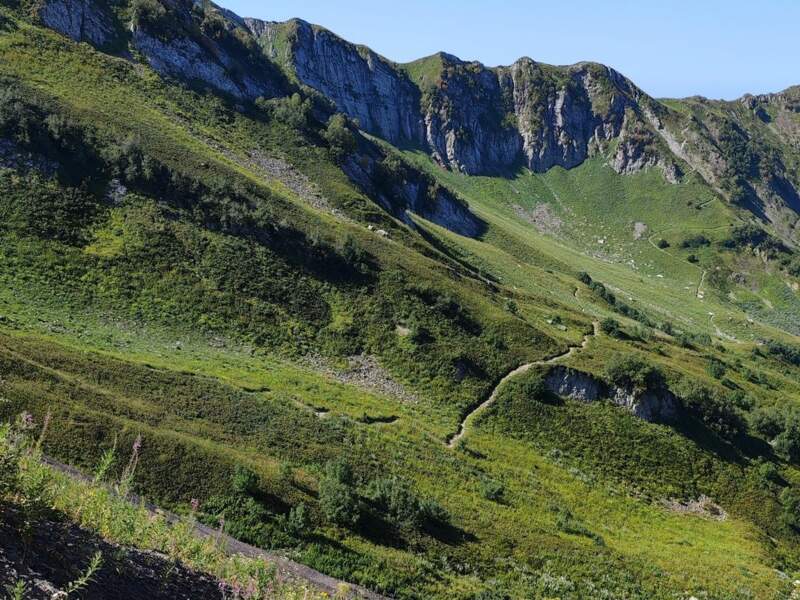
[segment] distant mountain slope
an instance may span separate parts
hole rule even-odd
[[[396,144],[423,147],[443,166],[470,174],[504,174],[523,166],[540,173],[558,165],[569,169],[600,153],[618,173],[632,173],[658,165],[669,181],[676,181],[687,171],[698,171],[717,192],[774,225],[783,237],[796,239],[798,222],[800,178],[797,165],[799,119],[796,88],[777,95],[745,98],[731,103],[700,100],[658,102],[613,69],[590,62],[559,68],[524,58],[507,67],[489,68],[442,53],[404,65],[396,64],[363,47],[350,44],[323,28],[297,20],[277,24],[247,18],[246,23],[268,55],[285,65],[299,81],[318,90],[369,132]],[[749,165],[741,165],[736,155],[742,145],[752,154]],[[756,177],[766,181],[756,185]]]

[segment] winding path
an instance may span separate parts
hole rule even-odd
[[[571,346],[564,352],[547,359],[540,360],[524,364],[510,372],[498,382],[488,399],[478,405],[467,414],[459,425],[459,430],[447,440],[447,446],[454,449],[460,441],[465,437],[468,432],[468,426],[497,399],[500,389],[510,380],[526,372],[533,367],[537,366],[553,364],[572,355],[576,352],[586,348],[591,338],[598,335],[599,325],[599,321],[593,321],[592,325],[593,329],[592,333],[584,335],[582,342],[579,345]]]

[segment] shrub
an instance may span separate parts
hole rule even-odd
[[[779,485],[783,483],[783,479],[776,465],[772,462],[763,461],[758,464],[758,470],[757,468],[758,475],[765,487],[769,488],[775,485]]]
[[[241,465],[237,465],[231,479],[231,483],[234,493],[245,496],[253,496],[257,494],[259,490],[259,483],[258,476],[250,469]]]
[[[800,490],[793,487],[788,487],[782,491],[779,498],[782,506],[781,519],[784,525],[796,529],[800,527]]]
[[[580,271],[578,275],[578,279],[583,283],[588,286],[592,283],[592,279],[588,273],[584,271]]]
[[[699,262],[699,259],[695,254],[691,254],[687,256],[687,261],[691,263],[695,264]]]
[[[796,366],[800,366],[800,348],[787,344],[771,340],[765,345],[768,354],[773,357],[779,360]]]
[[[712,358],[709,362],[707,366],[707,370],[710,375],[714,378],[719,380],[723,378],[727,371],[725,365],[720,361],[716,359]]]
[[[612,318],[606,318],[601,322],[600,327],[601,331],[613,337],[620,337],[622,333],[621,327],[619,322]]]
[[[135,0],[132,7],[132,23],[135,28],[145,28],[150,30],[155,33],[161,34],[166,33],[169,27],[169,17],[167,9],[157,0]]]
[[[320,480],[319,487],[319,501],[322,512],[331,524],[352,528],[357,525],[361,517],[361,508],[360,501],[354,489],[354,485],[352,471],[347,463],[340,461],[326,463],[323,476]]]
[[[18,489],[19,463],[21,455],[21,448],[13,440],[14,433],[9,425],[4,425],[0,427],[0,497],[14,492]]]
[[[481,480],[479,488],[480,493],[483,498],[496,502],[502,500],[505,490],[503,484],[495,480],[487,478]]]
[[[291,508],[288,515],[280,515],[277,520],[278,526],[288,535],[294,538],[300,538],[307,534],[311,527],[311,521],[309,511],[306,505],[302,502]]]
[[[741,412],[727,399],[722,396],[717,391],[685,379],[680,386],[679,394],[683,400],[684,407],[707,427],[721,437],[725,439],[732,439],[743,434],[747,431],[747,425]]]
[[[710,245],[710,239],[701,234],[684,239],[681,243],[681,248],[688,249],[700,248],[701,247]]]
[[[783,431],[776,436],[773,443],[776,452],[791,462],[796,462],[800,461],[800,417],[795,413],[788,415],[784,424]]]
[[[357,144],[355,135],[351,129],[347,119],[343,114],[337,113],[329,119],[327,126],[322,135],[329,145],[331,151],[336,159],[340,159],[354,152]]]
[[[762,407],[755,411],[750,416],[750,421],[752,428],[767,439],[771,440],[778,436],[784,429],[786,418],[783,412],[774,407]]]
[[[601,283],[596,281],[591,281],[588,285],[591,291],[593,292],[608,303],[612,305],[616,304],[616,298],[613,293],[609,292],[605,286]]]
[[[363,274],[369,270],[369,256],[358,243],[352,235],[347,234],[341,243],[338,249],[339,253],[346,263]]]
[[[309,98],[304,99],[299,93],[294,93],[291,97],[281,98],[268,100],[258,99],[255,104],[260,108],[267,111],[274,120],[285,124],[293,129],[302,130],[308,127],[310,121],[312,109],[312,104]]]
[[[616,385],[626,389],[637,389],[641,390],[658,387],[664,384],[663,373],[656,367],[651,365],[634,355],[614,355],[607,363],[605,371],[606,378]]]
[[[519,308],[516,302],[511,299],[507,299],[504,304],[504,307],[506,311],[514,315],[519,315]]]
[[[373,502],[376,507],[388,517],[389,521],[397,526],[420,530],[425,526],[446,523],[449,518],[445,509],[433,500],[420,500],[411,488],[409,484],[396,476],[373,480],[368,487],[366,494],[367,498]]]
[[[663,249],[669,248],[671,246],[670,245],[668,241],[663,238],[659,240],[657,244],[658,248]]]
[[[731,249],[741,249],[749,247],[775,250],[779,250],[783,249],[783,244],[771,236],[765,231],[756,225],[750,224],[745,224],[733,228],[727,239],[722,242],[723,247]]]
[[[538,401],[543,400],[547,397],[547,389],[543,377],[539,372],[525,377],[516,378],[508,382],[504,387],[504,393],[514,400],[524,403],[534,400]]]

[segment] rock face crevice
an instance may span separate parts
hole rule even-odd
[[[547,389],[558,396],[589,403],[607,398],[611,403],[626,409],[635,416],[649,422],[666,423],[674,423],[678,418],[681,406],[680,400],[666,388],[635,390],[610,385],[588,373],[562,366],[554,366],[545,375],[544,382]]]

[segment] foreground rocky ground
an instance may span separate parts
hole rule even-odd
[[[0,511],[0,583],[9,597],[16,597],[13,591],[22,591],[22,597],[33,600],[68,597],[70,590],[79,591],[80,597],[87,599],[170,599],[223,598],[223,592],[214,579],[192,570],[160,553],[142,551],[112,544],[73,524],[45,519],[33,524],[26,523],[22,513],[14,507],[4,506]],[[91,566],[97,555],[100,559],[93,573]]]

